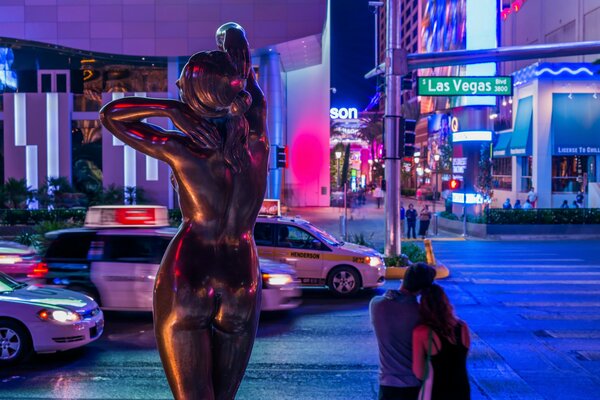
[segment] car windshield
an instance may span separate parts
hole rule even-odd
[[[0,272],[0,293],[5,292],[10,292],[14,290],[23,287],[28,285],[26,284],[17,282],[5,274]]]
[[[307,223],[306,227],[313,233],[328,244],[334,246],[339,246],[343,245],[343,242],[338,241],[336,238],[327,232],[309,223]]]

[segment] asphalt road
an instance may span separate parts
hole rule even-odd
[[[597,399],[600,387],[600,263],[596,258],[600,242],[531,242],[437,241],[434,245],[437,257],[451,267],[452,276],[443,282],[460,316],[471,325],[474,341],[468,362],[474,399]],[[359,297],[349,300],[337,299],[324,290],[306,290],[302,307],[289,313],[263,316],[249,366],[237,399],[375,399],[377,388],[377,350],[368,315],[368,301],[381,290],[362,292]],[[0,399],[171,399],[155,346],[151,316],[147,314],[108,313],[106,330],[101,340],[81,349],[61,354],[38,355],[27,363],[13,369],[0,371]],[[389,281],[385,287],[396,288],[399,281]]]

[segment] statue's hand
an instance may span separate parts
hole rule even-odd
[[[185,136],[193,141],[198,148],[215,150],[219,148],[220,136],[216,126],[206,119],[199,117],[190,109],[182,103],[180,107],[175,108],[171,110],[170,118],[176,128]]]
[[[229,28],[225,33],[225,37],[223,45],[223,50],[229,54],[235,67],[244,80],[248,78],[251,65],[250,61],[249,46],[245,34],[241,29],[235,28]]]

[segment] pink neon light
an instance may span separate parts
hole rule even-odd
[[[301,184],[309,184],[319,179],[321,171],[324,166],[323,152],[322,144],[317,137],[310,133],[300,133],[295,139],[290,148],[290,162],[292,172]]]

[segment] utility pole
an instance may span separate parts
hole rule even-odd
[[[401,255],[400,206],[401,186],[400,180],[401,156],[399,152],[398,139],[399,125],[401,121],[401,77],[408,72],[405,53],[400,49],[401,22],[400,1],[386,1],[386,50],[385,73],[386,90],[384,135],[385,147],[385,178],[386,182],[385,203],[385,226],[387,237],[385,245],[385,254],[389,256]]]

